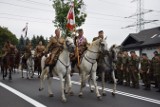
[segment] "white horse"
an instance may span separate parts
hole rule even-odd
[[[100,52],[107,51],[108,49],[107,43],[106,42],[106,38],[104,39],[100,39],[102,38],[98,39],[91,44],[88,49],[84,55],[84,57],[83,57],[81,62],[79,66],[80,70],[81,82],[81,84],[79,96],[80,98],[83,94],[82,90],[85,85],[85,81],[89,78],[90,79],[88,80],[92,80],[95,87],[96,95],[98,99],[101,99],[101,94],[100,96],[99,91],[97,87],[96,77],[97,61],[96,61],[100,53]],[[92,81],[89,81],[89,83],[90,85],[91,83],[90,82]],[[90,86],[91,89],[91,84]]]
[[[18,67],[19,71],[21,71],[22,75],[21,73],[22,77],[23,78],[24,78],[23,73],[23,69],[26,69],[26,75],[27,79],[29,79],[33,78],[34,72],[34,51],[31,51],[31,55],[30,56],[26,61],[26,62],[25,64],[22,60],[24,56],[25,55],[21,56],[20,60],[19,69]]]
[[[72,92],[71,87],[72,87],[70,74],[71,70],[70,57],[69,58],[70,52],[73,52],[75,47],[74,43],[72,38],[68,37],[67,37],[64,44],[63,49],[59,56],[56,64],[52,70],[52,73],[58,76],[60,80],[61,87],[62,99],[63,102],[66,102],[67,100],[65,96],[64,89],[64,79],[68,86],[68,88],[67,92],[70,93]],[[49,67],[45,67],[44,69],[45,59],[47,58],[43,56],[41,62],[41,66],[43,67],[41,76],[40,77],[40,86],[39,91],[43,90],[44,81],[47,76],[49,71]],[[51,90],[51,81],[49,77],[48,80],[48,92],[50,97],[54,96],[53,95],[53,94]]]

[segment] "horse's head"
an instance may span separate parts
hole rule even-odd
[[[75,47],[73,39],[71,37],[67,37],[65,41],[65,45],[68,51],[72,53],[73,52],[74,52]]]
[[[99,43],[100,48],[100,52],[105,53],[103,52],[108,52],[109,48],[108,50],[108,45],[106,39],[107,41],[107,37],[103,38],[105,39],[100,39],[100,43],[99,41],[100,45]]]
[[[111,56],[114,61],[117,61],[117,57],[119,52],[120,52],[120,46],[118,46],[115,44],[111,46],[110,50]]]

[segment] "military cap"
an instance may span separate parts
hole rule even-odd
[[[158,54],[158,52],[156,51],[154,51],[154,54]]]

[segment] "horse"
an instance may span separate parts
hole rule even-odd
[[[34,53],[35,52],[31,51],[31,54],[28,59],[27,58],[25,62],[24,60],[24,56],[25,55],[21,56],[20,66],[19,64],[19,70],[21,70],[21,74],[23,79],[24,78],[23,74],[24,75],[23,73],[23,69],[26,69],[26,75],[27,79],[29,79],[33,78],[34,72],[34,63],[35,65],[34,58]]]
[[[101,75],[102,87],[102,95],[105,96],[106,96],[106,94],[104,90],[105,86],[105,77],[106,73],[109,74],[111,74],[111,76],[113,80],[114,85],[113,88],[112,94],[113,96],[115,95],[116,87],[117,81],[116,83],[115,72],[115,63],[113,63],[117,60],[117,56],[120,50],[120,48],[116,45],[112,45],[110,49],[108,49],[110,50],[102,53],[101,54],[98,61],[97,74],[98,72],[100,77]]]
[[[96,95],[99,100],[101,99],[101,96],[98,89],[96,79],[96,75],[97,63],[97,59],[101,51],[103,54],[103,52],[108,50],[108,47],[106,42],[106,38],[102,39],[100,38],[93,42],[92,43],[88,48],[84,54],[84,55],[79,66],[80,74],[81,84],[80,88],[79,97],[82,97],[83,93],[82,90],[85,86],[85,82],[88,78],[89,81],[88,81],[90,85],[90,90],[91,88],[91,80],[92,80],[95,87]]]
[[[41,60],[43,55],[42,55],[38,57],[35,57],[34,61],[35,63],[35,68],[34,69],[38,71],[38,77],[39,79],[42,71],[41,66]]]
[[[1,66],[3,77],[3,79],[4,81],[6,76],[7,78],[8,72],[9,70],[9,78],[8,76],[9,80],[12,80],[12,74],[14,66],[15,56],[14,58],[15,53],[15,49],[13,46],[10,50],[10,53],[6,54],[6,56],[3,56],[1,60],[2,60],[2,62]]]
[[[70,74],[71,70],[70,57],[69,58],[70,53],[74,51],[75,46],[72,38],[68,37],[67,37],[63,46],[63,49],[58,58],[56,65],[53,67],[52,72],[53,74],[57,75],[60,79],[61,88],[62,98],[62,102],[66,102],[67,100],[65,96],[65,89],[64,90],[65,85],[68,86],[68,90],[66,92],[69,92],[67,93],[72,94],[72,92],[71,87],[72,87]],[[40,86],[39,91],[43,90],[43,87],[44,81],[46,78],[49,71],[49,67],[47,65],[44,69],[45,64],[45,60],[46,58],[47,57],[43,56],[41,61],[42,71],[40,78]],[[51,90],[51,81],[49,76],[48,79],[48,92],[50,97],[54,96],[53,95],[53,94]],[[64,84],[63,78],[64,79],[66,84]]]

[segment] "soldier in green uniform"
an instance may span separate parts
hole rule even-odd
[[[117,84],[122,85],[123,85],[123,77],[122,64],[122,52],[119,52],[117,57],[116,66],[117,76],[118,80]]]
[[[129,59],[129,70],[132,83],[132,86],[131,87],[135,88],[139,88],[139,77],[138,75],[139,71],[138,73],[139,69],[138,71],[139,63],[139,59],[135,52],[136,51],[131,51],[130,53],[131,55]]]
[[[160,92],[160,58],[158,54],[155,54],[154,60],[152,60],[153,76],[154,74],[155,79],[157,82],[158,87],[158,91],[156,92]]]
[[[143,78],[143,80],[145,87],[144,89],[146,90],[150,90],[150,69],[151,65],[150,61],[147,56],[146,53],[143,53],[142,56],[142,58],[140,62],[141,67],[140,68],[140,73],[142,74]]]
[[[128,68],[128,64],[129,60],[128,62],[129,58],[128,53],[127,51],[124,51],[122,57],[122,69],[124,76],[124,80],[126,81],[125,86],[130,86],[130,74]]]
[[[158,88],[158,83],[157,83],[157,80],[155,79],[155,77],[154,77],[154,69],[153,69],[153,66],[151,66],[151,77],[152,79],[155,82],[155,88]],[[152,58],[152,60],[151,60],[152,63],[154,62],[155,58],[158,53],[157,51],[154,51],[154,57]],[[153,65],[153,64],[152,64]]]

